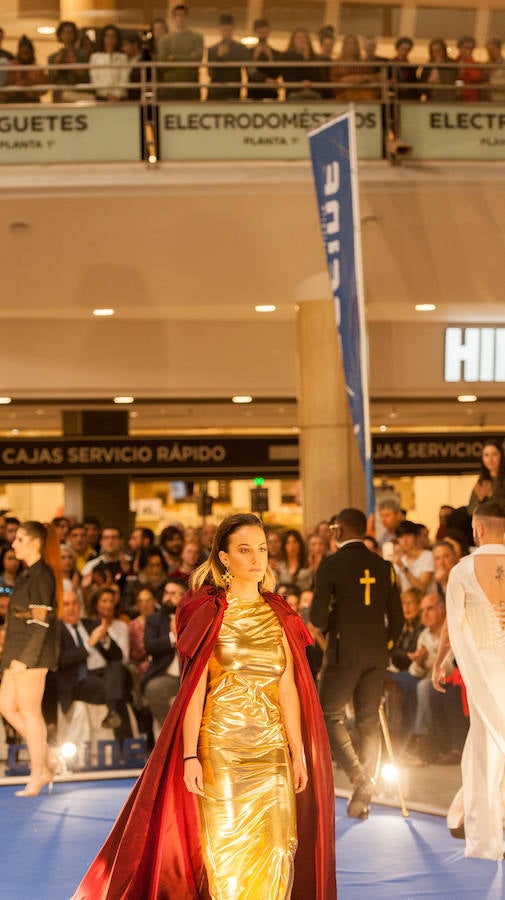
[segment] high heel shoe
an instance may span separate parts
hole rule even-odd
[[[49,794],[51,795],[53,791],[53,774],[45,776],[39,781],[35,787],[28,788],[28,784],[21,791],[16,791],[14,795],[18,797],[36,797],[43,789],[47,785]]]

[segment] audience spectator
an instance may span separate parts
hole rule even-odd
[[[396,539],[396,531],[400,523],[404,517],[399,502],[394,498],[385,498],[379,504],[379,516],[383,530],[378,539],[379,544],[381,548],[387,543],[393,543]]]
[[[184,533],[182,529],[174,525],[170,525],[163,529],[160,536],[159,543],[168,567],[169,574],[180,567],[181,563],[181,555],[184,544]]]
[[[306,28],[298,27],[292,32],[283,59],[287,62],[298,62],[300,65],[284,67],[282,71],[283,79],[286,84],[286,100],[321,100],[321,93],[312,87],[313,83],[320,81],[320,70],[314,66],[306,65],[317,61],[317,57],[312,46],[309,33]],[[288,85],[297,83],[294,88]]]
[[[464,556],[468,555],[469,551],[469,547],[466,541],[466,537],[462,531],[458,529],[447,529],[446,536],[445,534],[444,542],[450,544],[453,548],[457,562]]]
[[[88,515],[83,518],[83,523],[86,533],[87,542],[92,549],[98,554],[100,553],[101,524],[99,519],[93,515]]]
[[[450,571],[458,561],[458,558],[454,546],[449,542],[445,540],[435,543],[432,550],[434,559],[435,568],[434,572],[438,595],[445,601],[445,597],[448,579]]]
[[[479,477],[472,491],[467,511],[470,517],[479,503],[489,500],[497,503],[505,509],[505,456],[502,443],[496,440],[486,440],[483,445],[481,457],[481,465]],[[448,527],[457,527],[452,515]]]
[[[275,85],[281,73],[279,63],[282,58],[282,53],[274,48],[268,43],[271,30],[269,21],[265,18],[255,19],[253,29],[258,43],[251,49],[250,56],[251,60],[260,64],[257,68],[248,68],[249,98],[256,100],[278,100],[278,91]],[[273,64],[268,66],[264,63]]]
[[[109,710],[102,723],[103,727],[113,728],[117,733],[123,724],[126,715],[127,683],[127,671],[123,665],[121,649],[108,632],[105,621],[81,618],[80,602],[74,592],[66,591],[64,595],[60,625],[60,635],[61,639],[59,665],[56,675],[59,701],[64,713],[68,711],[73,701],[78,699],[93,704],[105,704]]]
[[[83,590],[87,589],[92,582],[98,585],[106,583],[117,582],[123,588],[130,565],[130,559],[122,552],[122,535],[120,529],[115,526],[107,526],[102,530],[101,541],[101,552],[99,556],[88,561],[82,569],[82,584]]]
[[[82,29],[79,34],[78,44],[77,45],[79,49],[83,51],[87,62],[89,62],[91,56],[97,49],[96,41],[94,38],[94,32],[89,29]]]
[[[326,25],[318,31],[318,39],[320,50],[318,58],[322,62],[326,64],[320,67],[320,81],[327,82],[329,86],[332,80],[333,65],[335,61],[334,54],[334,48],[336,39],[334,27],[330,25]],[[331,86],[326,87],[321,87],[318,89],[322,99],[333,99],[334,95],[334,91]]]
[[[0,27],[0,59],[4,59],[8,61],[14,58],[13,54],[2,46],[5,35],[4,27]]]
[[[187,5],[179,4],[172,8],[172,17],[175,30],[171,33],[163,35],[159,40],[157,57],[158,62],[185,63],[194,62],[195,66],[186,66],[157,69],[159,80],[165,84],[174,84],[178,82],[193,82],[196,87],[164,87],[158,90],[158,98],[164,100],[198,100],[200,96],[200,90],[198,86],[199,76],[198,64],[202,61],[204,48],[203,37],[200,33],[193,31],[188,27],[189,12]]]
[[[128,540],[128,549],[131,559],[131,572],[137,574],[140,567],[140,557],[143,550],[154,545],[155,541],[155,535],[151,528],[142,528],[138,527],[133,529]]]
[[[42,69],[22,68],[36,65],[35,51],[32,41],[24,34],[19,41],[16,55],[9,61],[9,70],[7,76],[7,85],[16,89],[7,93],[5,98],[8,102],[17,103],[39,103],[41,94],[45,93],[46,88],[42,86],[46,79]],[[23,67],[17,69],[11,67]]]
[[[460,84],[464,85],[459,92],[459,100],[473,103],[485,98],[483,97],[478,86],[482,84],[484,80],[484,71],[475,65],[475,61],[473,54],[476,45],[476,41],[473,37],[466,35],[459,39],[457,45],[459,51],[459,55],[456,61],[459,64],[457,72],[457,80]]]
[[[169,32],[168,24],[165,18],[161,17],[156,17],[151,21],[150,28],[150,36],[148,40],[147,48],[151,59],[154,60],[157,58],[160,40]]]
[[[250,54],[247,48],[240,42],[233,39],[234,25],[234,17],[227,13],[222,13],[219,17],[219,24],[220,40],[208,49],[208,73],[211,84],[208,90],[208,101],[214,101],[240,99],[243,68],[239,65],[235,67],[214,67],[214,63],[242,63],[250,61]]]
[[[397,64],[392,69],[392,76],[393,84],[397,85],[398,95],[400,100],[415,100],[420,98],[420,92],[409,86],[417,83],[416,71],[417,66],[409,62],[409,55],[413,47],[413,41],[408,37],[399,37],[395,43],[396,55],[391,61]]]
[[[5,529],[5,540],[11,545],[15,537],[20,524],[20,520],[16,517],[12,516],[6,516],[5,519],[6,526]]]
[[[76,560],[75,553],[70,545],[60,545],[61,571],[65,589],[77,592],[80,585],[80,576],[76,567]]]
[[[0,549],[0,593],[9,596],[12,592],[16,579],[21,570],[21,563],[17,558],[14,551],[8,543]]]
[[[397,671],[407,670],[415,658],[419,636],[424,627],[421,621],[420,609],[423,596],[422,592],[416,588],[410,588],[401,593],[401,598],[404,620],[404,624],[400,635],[391,653],[391,662]]]
[[[377,46],[377,39],[373,36],[368,36],[363,39],[363,60],[370,64],[367,68],[370,73],[371,80],[375,82],[381,82],[384,76],[382,65],[389,61],[385,58],[376,54]],[[382,95],[382,90],[380,86],[372,90],[373,100],[380,100]]]
[[[124,665],[128,665],[130,658],[130,648],[128,624],[119,617],[121,600],[120,595],[112,590],[109,586],[104,586],[95,591],[91,596],[89,607],[89,615],[92,620],[100,619],[101,623],[106,625],[107,632],[110,636],[120,648],[122,652],[122,660]]]
[[[65,516],[60,516],[53,519],[52,523],[56,529],[60,543],[61,544],[66,544],[71,525],[70,520]]]
[[[435,567],[432,552],[419,546],[417,539],[419,531],[419,526],[411,521],[405,520],[397,526],[397,542],[394,553],[394,564],[399,587],[402,593],[409,588],[414,587],[423,592],[432,593],[436,591],[436,584],[434,578],[434,571]]]
[[[279,580],[284,583],[296,585],[301,591],[312,587],[313,577],[312,571],[308,568],[305,544],[301,535],[296,529],[288,529],[283,536],[282,545],[282,557],[279,567]]]
[[[187,589],[187,585],[177,580],[173,581],[169,579],[164,590],[161,610],[146,618],[144,643],[147,654],[152,658],[144,678],[143,689],[145,697],[154,718],[161,726],[179,689],[179,664],[176,648],[175,625],[175,612],[177,606]]]
[[[419,75],[419,81],[427,86],[425,93],[426,99],[436,102],[453,102],[456,98],[456,93],[453,87],[456,79],[457,70],[454,65],[449,67],[447,65],[450,61],[448,54],[446,42],[440,38],[435,38],[429,42],[429,65],[422,68]]]
[[[142,71],[138,64],[144,61],[142,46],[142,39],[139,33],[135,31],[128,31],[123,35],[122,50],[127,57],[128,67],[128,84],[136,86],[127,88],[127,99],[133,101],[137,101],[141,99],[141,90],[140,85],[143,79]]]
[[[326,552],[329,552],[330,548],[330,539],[332,533],[330,527],[330,523],[326,520],[322,520],[315,526],[314,533],[321,537],[326,547]]]
[[[205,561],[209,557],[217,527],[215,524],[207,523],[202,526],[200,533],[200,541],[201,553],[199,561],[199,564]]]
[[[335,99],[340,102],[352,102],[360,100],[373,100],[373,90],[357,86],[370,83],[373,70],[354,64],[361,62],[361,53],[358,38],[352,34],[348,34],[343,39],[339,59],[340,65],[331,68],[331,80],[338,85],[350,85],[342,89],[338,88],[335,92]]]
[[[200,554],[200,549],[198,543],[195,541],[186,541],[183,548],[181,556],[181,563],[180,567],[172,572],[170,576],[174,579],[177,579],[189,584],[189,580],[192,573],[197,566]]]
[[[382,552],[378,542],[374,536],[366,534],[363,539],[363,543],[373,552],[377,553],[377,555],[382,556]]]
[[[98,38],[98,48],[96,52],[92,53],[89,62],[94,66],[90,70],[90,79],[95,89],[95,95],[99,101],[114,102],[125,99],[127,95],[128,69],[126,54],[121,51],[122,39],[120,30],[114,24],[108,24],[100,32]]]
[[[76,24],[71,21],[61,21],[56,32],[57,39],[62,45],[58,51],[49,55],[48,60],[48,65],[64,65],[62,69],[51,69],[48,73],[48,81],[52,84],[59,85],[58,89],[53,90],[53,102],[70,102],[81,99],[81,93],[75,88],[78,84],[88,82],[88,69],[68,68],[80,63],[86,64],[88,60],[86,52],[77,46],[78,32]]]
[[[135,599],[141,586],[148,586],[152,591],[157,601],[161,603],[168,575],[168,567],[160,547],[152,546],[141,551],[140,562],[140,570],[136,579],[128,579],[124,594],[124,601],[126,612],[131,619],[134,615]]]
[[[488,56],[489,67],[485,74],[485,79],[489,87],[485,94],[485,99],[495,102],[503,103],[505,99],[505,60],[502,54],[502,41],[496,37],[490,37],[486,43],[486,49]]]
[[[67,543],[72,549],[75,555],[75,565],[77,570],[81,575],[83,569],[87,562],[96,557],[94,549],[89,545],[85,526],[81,523],[76,523],[70,527],[67,538]]]
[[[447,519],[454,511],[454,507],[447,504],[445,504],[440,507],[439,514],[439,525],[438,529],[436,533],[436,541],[443,541],[444,539],[447,527]]]
[[[147,617],[153,615],[157,608],[157,601],[151,589],[147,585],[138,591],[135,602],[136,617],[130,620],[128,626],[130,646],[130,661],[128,667],[131,678],[131,690],[134,709],[140,731],[146,732],[148,736],[148,742],[152,748],[154,742],[152,734],[152,717],[142,692],[142,683],[150,664],[150,658],[145,648],[145,627]]]
[[[314,576],[321,561],[326,554],[326,547],[322,538],[318,534],[313,534],[308,538],[307,545],[307,564],[313,575]]]

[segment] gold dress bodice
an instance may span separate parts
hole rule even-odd
[[[215,900],[290,900],[296,848],[296,809],[289,752],[278,700],[278,682],[285,668],[285,656],[282,640],[282,627],[270,606],[260,597],[255,600],[230,599],[217,642],[209,662],[207,691],[199,739],[199,752],[204,774],[204,796],[200,801],[202,829],[202,846],[211,897]]]

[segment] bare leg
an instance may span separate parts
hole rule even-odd
[[[18,707],[16,687],[16,675],[7,668],[3,673],[0,685],[0,712],[15,730],[26,740],[25,721]]]
[[[36,668],[26,669],[15,673],[17,706],[24,720],[24,734],[28,748],[30,760],[30,777],[27,787],[29,789],[38,787],[47,774],[46,764],[47,752],[47,735],[46,726],[42,713],[41,707],[45,684],[47,669]]]

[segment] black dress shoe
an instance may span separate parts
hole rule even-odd
[[[122,718],[119,713],[114,710],[109,710],[106,716],[103,720],[101,724],[102,728],[116,729],[120,727],[123,722]]]
[[[367,819],[369,814],[369,806],[375,786],[374,780],[364,775],[356,784],[347,805],[347,816],[360,819]]]
[[[449,829],[451,836],[457,839],[465,839],[465,833],[464,822],[456,828],[451,828]]]

